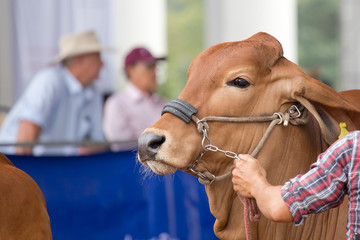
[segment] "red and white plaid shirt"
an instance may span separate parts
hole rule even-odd
[[[293,217],[295,225],[300,225],[308,215],[310,213],[319,213],[337,206],[341,204],[345,195],[348,194],[349,202],[349,206],[347,226],[347,233],[348,240],[352,238],[355,233],[360,233],[360,139],[360,131],[356,131],[348,134],[334,143],[323,153],[318,156],[317,162],[311,165],[311,169],[306,174],[297,176],[289,180],[282,188],[281,194],[283,199],[288,206]]]

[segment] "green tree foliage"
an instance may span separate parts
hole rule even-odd
[[[193,58],[203,50],[203,5],[202,0],[167,0],[168,42],[168,51],[167,68],[168,78],[166,82],[159,87],[160,94],[169,98],[176,98],[185,86],[188,68]]]
[[[313,73],[316,79],[328,82],[335,88],[339,77],[339,63],[340,59],[339,50],[340,46],[339,41],[339,0],[298,0],[298,4],[299,44],[298,48],[299,52],[299,65],[303,69]],[[318,69],[318,76],[313,70]]]

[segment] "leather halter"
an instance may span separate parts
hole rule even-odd
[[[238,154],[230,151],[225,151],[211,144],[211,141],[208,135],[210,128],[207,122],[211,121],[240,123],[259,122],[264,122],[268,121],[271,122],[268,128],[257,146],[251,154],[254,158],[259,151],[260,151],[269,135],[275,125],[280,124],[287,126],[289,122],[294,125],[304,124],[308,121],[307,114],[303,114],[305,117],[300,118],[304,109],[302,105],[298,107],[293,105],[283,113],[277,112],[270,116],[248,117],[221,117],[215,116],[205,117],[202,119],[198,119],[195,115],[198,111],[195,107],[183,100],[179,99],[173,99],[165,104],[161,114],[170,113],[179,118],[188,124],[192,121],[196,123],[198,132],[203,134],[202,144],[203,150],[195,161],[186,169],[197,175],[200,183],[205,184],[210,184],[214,181],[224,179],[230,176],[231,172],[226,173],[220,176],[216,176],[208,171],[201,172],[195,169],[198,163],[206,151],[221,152],[230,158],[238,158]],[[207,140],[208,144],[205,144]]]

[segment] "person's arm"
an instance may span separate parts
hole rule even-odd
[[[32,142],[37,140],[41,132],[42,128],[39,126],[27,120],[21,120],[19,124],[17,136],[17,142]],[[20,146],[16,147],[16,154],[23,155],[31,155],[32,153],[32,147],[28,146]]]
[[[78,148],[78,154],[81,155],[88,155],[100,153],[107,151],[107,148],[102,146],[82,146]]]
[[[289,222],[293,221],[293,217],[288,207],[282,198],[281,193],[281,186],[274,186],[269,183],[266,178],[266,173],[257,159],[253,158],[249,155],[239,155],[240,159],[235,159],[234,164],[234,168],[232,171],[232,180],[235,191],[241,196],[249,198],[255,198],[258,206],[263,215],[268,219],[279,222]]]

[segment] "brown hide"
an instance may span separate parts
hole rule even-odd
[[[24,172],[14,166],[4,155],[0,153],[0,189],[1,193],[0,210],[0,239],[13,240],[48,240],[52,239],[49,216],[46,209],[44,197],[38,186],[32,178]]]
[[[349,132],[360,128],[360,91],[353,91],[338,93],[326,85],[308,76],[295,64],[284,58],[281,44],[273,37],[265,33],[259,33],[244,41],[218,44],[200,53],[191,63],[188,73],[188,81],[179,98],[191,104],[198,109],[197,117],[220,116],[246,117],[271,115],[275,112],[283,112],[297,102],[306,107],[304,114],[309,113],[309,119],[306,125],[276,126],[262,149],[257,156],[266,170],[269,181],[273,184],[283,184],[290,178],[300,173],[305,173],[316,159],[317,155],[327,149],[330,144],[335,141],[340,132],[339,122],[346,122]],[[139,150],[139,160],[158,174],[171,174],[178,169],[185,171],[194,161],[202,150],[201,143],[201,136],[197,131],[194,122],[188,124],[166,112],[154,125],[144,131],[143,136],[161,136],[162,140],[155,153],[149,156]],[[263,218],[256,224],[251,224],[253,239],[343,239],[345,235],[347,202],[339,207],[321,214],[309,216],[302,226],[296,227],[291,223],[276,223]],[[210,209],[215,218],[214,230],[219,239],[245,239],[243,216],[243,207],[233,190],[231,179],[228,178],[205,186],[209,200]],[[240,153],[251,153],[260,141],[269,123],[226,123],[210,122],[209,136],[213,144],[224,150]],[[221,153],[207,152],[198,164],[197,170],[210,172],[216,175],[227,173],[234,161]],[[236,78],[244,79],[251,84],[245,87],[240,87],[233,84]],[[139,144],[139,149],[145,148]]]

